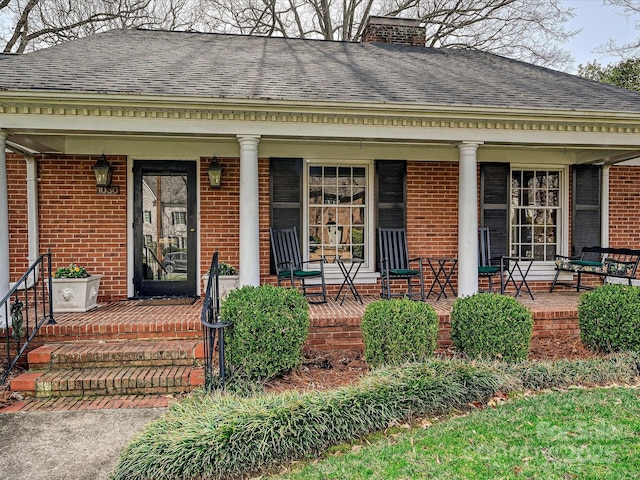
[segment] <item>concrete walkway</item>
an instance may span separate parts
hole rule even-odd
[[[119,454],[134,436],[138,432],[147,424],[162,415],[167,409],[161,408],[137,408],[130,409],[75,410],[71,411],[43,411],[4,413],[0,414],[0,470],[3,479],[38,480],[107,480],[116,465]]]

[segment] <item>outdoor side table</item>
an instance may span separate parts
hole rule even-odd
[[[455,271],[458,262],[458,258],[427,258],[429,266],[434,275],[434,280],[427,295],[427,299],[433,293],[438,293],[438,299],[439,301],[443,295],[447,299],[446,289],[448,285],[454,297],[458,296],[457,295],[451,282],[451,278]],[[439,288],[439,292],[435,291],[437,286]]]
[[[515,297],[517,297],[521,292],[524,287],[533,301],[534,297],[526,280],[527,275],[533,263],[534,259],[530,257],[509,257],[503,256],[501,259],[501,272],[506,276],[506,280],[501,281],[501,294],[505,294],[504,293],[510,282],[511,282],[515,289]],[[523,270],[522,265],[523,261],[527,263],[526,269]],[[519,274],[519,282],[516,281],[518,277],[514,277],[515,273]]]
[[[345,291],[344,295],[340,303],[342,305],[350,290],[356,300],[363,304],[363,301],[353,282],[365,260],[358,258],[343,259],[338,255],[335,260],[339,267],[343,275],[344,279],[342,284],[335,299],[337,301],[345,287],[349,287]]]

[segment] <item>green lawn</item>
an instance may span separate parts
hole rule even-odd
[[[425,428],[397,428],[369,437],[361,443],[336,449],[321,460],[291,467],[292,473],[268,478],[297,479],[422,479],[426,478],[467,479],[603,479],[640,478],[640,390],[632,388],[588,389],[575,389],[519,398],[498,407],[475,411],[467,415],[437,422]]]

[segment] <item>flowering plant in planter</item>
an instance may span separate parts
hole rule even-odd
[[[220,262],[218,265],[218,275],[223,276],[237,275],[238,273],[236,268],[224,262]]]
[[[238,288],[239,280],[238,272],[236,268],[224,262],[218,262],[217,272],[219,284],[219,297],[222,299],[226,298],[227,294],[232,290]],[[203,287],[203,291],[205,291],[209,280],[209,273],[207,273],[201,277],[204,283]]]
[[[90,276],[84,267],[77,266],[73,262],[67,267],[58,267],[54,274],[54,278],[86,278]]]
[[[72,263],[67,267],[60,267],[53,273],[51,285],[52,290],[53,310],[56,312],[84,312],[97,306],[97,302],[98,292],[102,275],[90,275],[84,267]]]

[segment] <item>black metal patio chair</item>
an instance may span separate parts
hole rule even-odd
[[[393,297],[407,297],[413,299],[425,300],[425,294],[423,274],[424,269],[422,257],[409,258],[407,237],[405,229],[390,229],[378,228],[378,248],[379,264],[381,275],[381,298],[391,299]],[[401,292],[392,293],[391,281],[399,279],[406,281],[406,288]]]
[[[279,286],[284,282],[289,281],[292,288],[298,288],[296,282],[300,284],[303,294],[309,299],[321,298],[318,300],[308,300],[312,303],[326,303],[327,297],[324,273],[324,259],[308,261],[303,261],[299,244],[297,229],[293,227],[288,229],[276,229],[270,228],[270,237],[275,269]],[[305,268],[312,264],[319,264],[319,268],[313,269]]]

